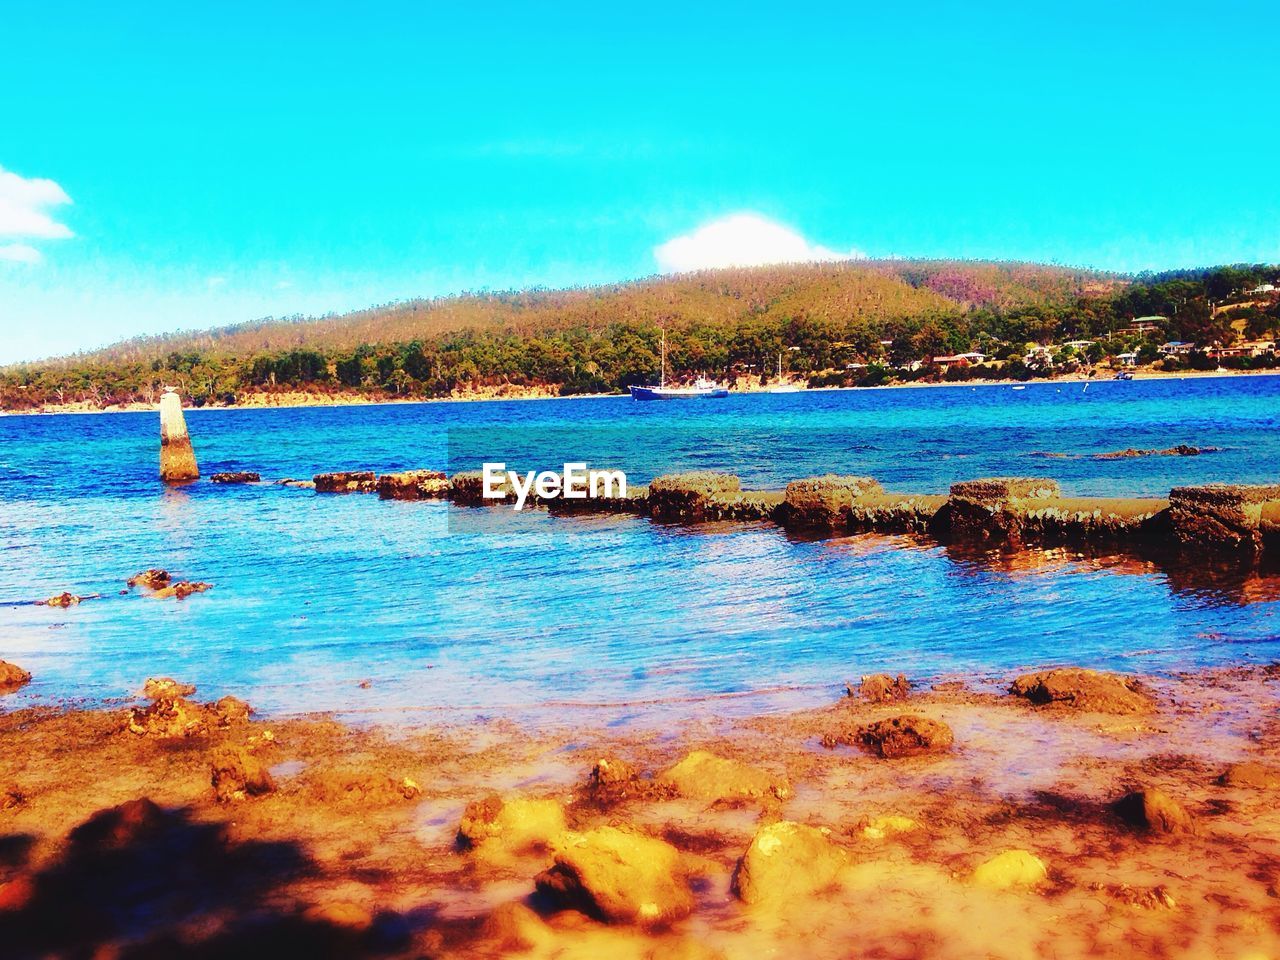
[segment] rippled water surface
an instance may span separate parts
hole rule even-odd
[[[565,518],[315,493],[276,485],[164,487],[155,480],[158,425],[152,413],[97,416],[0,417],[0,658],[19,661],[37,677],[8,707],[47,698],[127,696],[149,675],[169,674],[198,684],[210,696],[233,692],[271,713],[332,709],[355,715],[410,709],[448,718],[542,713],[563,716],[569,704],[611,705],[599,716],[649,715],[718,694],[717,709],[745,711],[772,702],[764,691],[791,688],[787,703],[825,700],[842,680],[877,669],[992,676],[1022,665],[1070,662],[1149,672],[1280,656],[1280,580],[1256,576],[1207,585],[1135,560],[1081,561],[1050,553],[989,562],[956,557],[941,547],[876,536],[803,543],[769,526],[682,528],[631,518]],[[306,477],[325,469],[473,468],[486,458],[540,470],[578,459],[624,467],[634,481],[692,466],[731,470],[755,487],[828,471],[875,475],[890,489],[941,493],[953,480],[1001,474],[1053,475],[1073,494],[1164,494],[1171,485],[1222,479],[1275,482],[1280,471],[1280,376],[1058,385],[756,395],[678,404],[636,404],[628,399],[187,412],[203,471],[251,468],[267,478]],[[216,587],[181,603],[118,594],[128,575],[154,565]],[[1096,460],[1091,453],[1182,444],[1220,448],[1203,456]],[[64,590],[104,597],[64,611],[28,603]]]

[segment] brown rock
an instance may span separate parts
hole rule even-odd
[[[902,701],[908,699],[911,686],[903,674],[899,674],[896,679],[891,679],[888,675],[878,674],[862,677],[858,692],[861,698],[872,703],[882,703]]]
[[[734,475],[708,471],[697,471],[657,477],[653,480],[648,489],[647,503],[651,517],[659,519],[694,522],[719,518],[721,504],[737,498],[740,492],[740,479]]]
[[[1116,813],[1124,820],[1134,826],[1157,834],[1195,833],[1194,819],[1181,805],[1161,790],[1153,787],[1131,792],[1115,803]]]
[[[699,749],[690,753],[658,777],[658,784],[669,786],[681,796],[710,802],[759,799],[766,796],[773,796],[781,799],[789,796],[790,791],[786,784],[778,782],[767,772],[739,761],[723,758]]]
[[[1038,705],[1058,704],[1081,710],[1114,714],[1150,713],[1155,709],[1155,701],[1135,678],[1078,668],[1062,668],[1017,677],[1010,688],[1010,693],[1021,696]]]
[[[317,493],[369,493],[376,492],[377,487],[375,473],[371,471],[343,471],[317,474],[314,478],[315,489]]]
[[[807,897],[832,884],[847,861],[847,852],[834,844],[822,830],[791,821],[780,821],[759,829],[737,865],[733,879],[733,891],[746,903],[778,902]]]
[[[196,593],[200,593],[212,589],[212,584],[202,582],[186,581],[181,581],[171,585],[158,588],[153,592],[152,597],[159,599],[166,599],[172,597],[181,601]]]
[[[974,870],[970,880],[976,885],[990,889],[1005,890],[1023,887],[1033,887],[1042,883],[1047,879],[1048,873],[1045,863],[1038,857],[1025,850],[1015,849],[999,854],[985,861]]]
[[[275,783],[267,767],[256,757],[241,748],[225,747],[214,752],[211,758],[211,781],[218,803],[227,803],[267,794],[275,791]]]
[[[156,700],[145,708],[135,708],[130,711],[127,728],[131,733],[163,739],[181,738],[206,733],[209,718],[204,708],[181,697],[165,697]]]
[[[607,921],[640,923],[647,925],[664,924],[688,915],[693,908],[693,899],[677,849],[662,840],[604,825],[586,833],[568,833],[555,843],[554,865],[535,879],[538,889],[562,907],[579,910]]]
[[[870,752],[887,759],[942,752],[949,750],[953,743],[953,733],[946,724],[923,716],[907,714],[865,725],[856,734],[856,743]]]
[[[469,804],[465,810],[458,830],[458,843],[464,847],[474,847],[493,842],[512,853],[546,848],[567,829],[563,805],[554,800],[539,800],[515,797],[505,799],[494,793],[482,799]]]
[[[1239,788],[1271,790],[1280,787],[1280,770],[1254,761],[1247,761],[1230,765],[1218,779],[1220,785]]]
[[[855,500],[867,493],[881,491],[880,483],[869,477],[829,475],[793,481],[786,486],[784,515],[788,526],[833,530],[846,526],[850,510]]]
[[[148,678],[145,683],[142,692],[143,697],[152,700],[167,698],[171,699],[189,696],[195,693],[197,689],[195,685],[179,682],[171,678],[164,677],[160,678]]]
[[[261,475],[256,472],[240,471],[238,472],[222,472],[213,474],[210,479],[212,483],[227,484],[237,484],[256,483],[261,481]]]
[[[233,724],[247,722],[254,709],[244,701],[233,696],[224,696],[209,707],[214,717],[221,726],[229,726]]]
[[[377,478],[377,493],[381,499],[411,500],[444,498],[448,495],[450,487],[448,479],[444,473],[428,470],[413,470],[394,473],[384,474]]]
[[[84,598],[72,594],[68,592],[64,592],[42,601],[37,601],[37,605],[43,605],[53,607],[67,608],[81,603]]]
[[[141,586],[150,589],[159,589],[169,584],[171,577],[167,571],[157,568],[152,568],[130,577],[127,581],[128,587]]]
[[[142,842],[153,836],[163,828],[168,820],[165,811],[148,798],[141,797],[113,807],[99,810],[72,831],[70,837],[74,848],[99,852],[118,851]]]
[[[509,952],[526,952],[541,946],[546,947],[554,942],[555,934],[539,915],[523,903],[511,902],[497,907],[486,919],[481,930],[481,935],[505,955]]]
[[[482,471],[463,471],[453,475],[449,482],[449,495],[454,502],[474,506],[503,503],[515,500],[516,495],[510,486],[508,478],[504,475],[498,483],[492,485],[496,491],[501,493],[501,497],[489,498],[484,497],[484,480]]]
[[[1024,518],[1020,512],[1061,494],[1057,481],[1044,478],[986,478],[956,483],[951,486],[947,506],[950,538],[957,541],[970,543],[1018,546],[1023,540]]]
[[[30,682],[31,674],[27,671],[10,662],[0,660],[0,693],[9,693]]]
[[[586,792],[592,800],[599,804],[610,804],[619,802],[631,796],[647,793],[646,787],[651,785],[641,781],[637,770],[630,763],[614,757],[601,757],[593,766],[587,778]]]
[[[1169,516],[1174,537],[1182,546],[1217,551],[1257,552],[1262,546],[1261,518],[1264,508],[1280,501],[1280,485],[1252,485],[1210,484],[1174,488],[1169,495]]]

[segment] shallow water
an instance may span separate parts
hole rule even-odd
[[[698,700],[726,713],[829,699],[843,680],[874,670],[991,676],[1025,665],[1065,662],[1144,671],[1273,659],[1280,653],[1280,582],[1266,578],[1213,586],[1134,561],[1081,561],[1055,552],[992,564],[900,538],[866,537],[803,543],[769,526],[675,527],[629,517],[586,519],[339,496],[269,485],[164,487],[156,481],[157,421],[151,413],[104,416],[0,417],[0,656],[22,663],[37,679],[5,706],[56,698],[102,699],[130,694],[149,675],[169,674],[200,685],[202,696],[233,692],[274,714],[327,708],[356,716],[411,711],[449,719],[573,715],[572,705],[610,705],[592,714],[612,720],[677,716]],[[351,467],[467,469],[491,459],[546,470],[573,459],[625,468],[634,483],[673,468],[731,469],[750,486],[778,486],[796,477],[831,471],[870,474],[891,489],[941,493],[953,480],[1004,474],[1056,476],[1069,494],[1164,494],[1172,485],[1216,480],[1275,481],[1280,457],[1280,376],[1082,384],[758,395],[680,404],[636,404],[628,399],[187,412],[203,471],[253,469],[272,479]],[[129,575],[151,565],[216,584],[214,591],[179,602],[117,595]],[[1094,460],[1089,454],[1182,443],[1221,448],[1203,456]],[[61,590],[105,595],[68,610],[29,605]]]

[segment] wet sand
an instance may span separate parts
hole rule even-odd
[[[814,710],[722,720],[712,703],[661,729],[595,727],[590,714],[566,712],[560,722],[528,728],[501,721],[443,726],[350,726],[326,718],[242,719],[232,701],[210,710],[179,700],[159,700],[162,710],[31,708],[0,715],[0,955],[109,957],[200,956],[583,957],[1267,957],[1280,953],[1280,857],[1278,669],[1239,668],[1147,681],[1155,709],[1102,714],[1095,703],[1037,705],[1007,692],[1010,676],[913,689],[906,701],[870,702],[857,688]],[[677,902],[670,917],[621,919],[606,903],[567,900],[545,870],[607,834],[607,826],[668,843],[675,853],[659,869]],[[954,738],[949,749],[887,759],[855,745],[869,725],[906,714],[947,725]],[[1113,805],[1133,789],[1159,789],[1188,816],[1143,827]],[[679,775],[661,776],[695,749],[738,763]],[[778,842],[777,823],[793,821],[821,829],[796,851]],[[734,880],[749,846],[774,865]],[[1265,765],[1244,768],[1231,786],[1217,780],[1241,760]],[[1026,851],[979,870],[983,863],[1009,851]],[[465,818],[473,845],[456,840]]]

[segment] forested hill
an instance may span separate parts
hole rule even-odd
[[[1231,335],[1230,323],[1219,317],[1220,303],[1280,277],[1275,267],[1238,267],[1134,278],[1035,264],[945,261],[852,261],[715,271],[592,288],[473,294],[394,303],[344,315],[262,320],[224,328],[129,340],[95,352],[0,369],[0,405],[10,409],[79,401],[95,406],[152,400],[160,384],[175,383],[195,403],[236,403],[255,393],[297,392],[436,397],[482,392],[519,394],[535,389],[564,394],[613,391],[651,378],[657,369],[660,331],[668,331],[670,373],[677,378],[702,373],[721,378],[757,377],[774,369],[778,352],[786,352],[788,371],[811,380],[873,365],[881,379],[914,366],[913,375],[931,376],[936,355],[979,350],[992,355],[1020,353],[1026,345],[1072,339],[1111,340],[1137,316],[1160,315],[1156,336],[1198,340]],[[1240,307],[1266,313],[1270,302]]]

